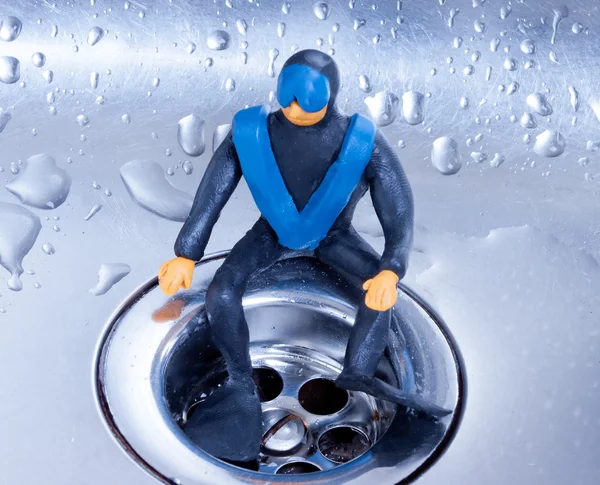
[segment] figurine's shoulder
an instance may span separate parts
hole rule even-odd
[[[256,106],[249,107],[241,110],[236,113],[233,118],[233,126],[248,125],[254,125],[266,121],[267,118],[271,111],[270,107],[267,105],[258,105]]]

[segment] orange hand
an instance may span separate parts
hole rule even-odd
[[[386,311],[393,307],[396,302],[397,296],[396,286],[399,280],[398,276],[394,272],[387,270],[383,270],[373,278],[366,281],[363,285],[363,289],[368,291],[365,297],[365,304],[371,309],[377,311]]]
[[[153,312],[152,317],[153,321],[158,323],[162,323],[178,319],[181,315],[182,311],[185,306],[185,302],[182,300],[170,300],[162,307]]]
[[[159,284],[164,293],[169,296],[175,294],[182,285],[184,289],[188,289],[191,286],[195,264],[193,260],[180,257],[178,257],[163,264],[158,272]]]

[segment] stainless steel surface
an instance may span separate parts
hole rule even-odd
[[[66,202],[52,210],[22,204],[9,190],[0,191],[0,202],[19,205],[40,218],[41,230],[24,260],[23,291],[7,289],[11,274],[0,267],[0,484],[155,484],[108,436],[96,409],[90,376],[97,343],[109,315],[143,282],[154,276],[160,263],[172,257],[172,245],[181,223],[163,219],[134,203],[120,177],[120,167],[133,160],[151,160],[175,175],[165,177],[191,198],[211,153],[213,133],[245,105],[267,102],[276,82],[269,75],[270,49],[280,51],[273,64],[276,75],[294,45],[334,50],[344,79],[340,101],[345,112],[370,112],[363,100],[387,89],[401,101],[408,90],[423,94],[423,124],[411,125],[400,115],[382,130],[397,149],[415,192],[417,231],[410,269],[404,281],[444,318],[464,357],[469,388],[464,418],[452,444],[417,484],[597,484],[600,480],[599,362],[600,213],[598,151],[599,4],[592,0],[554,2],[506,0],[414,0],[365,2],[331,1],[328,19],[318,20],[311,1],[256,0],[209,1],[15,0],[0,4],[0,15],[19,18],[23,27],[14,42],[5,41],[17,31],[4,29],[0,37],[0,55],[20,60],[20,80],[11,85],[0,82],[0,181],[11,184],[28,158],[45,152],[73,179]],[[258,217],[245,184],[241,185],[216,228],[208,252],[230,248]],[[177,142],[178,122],[193,113],[204,120],[206,151],[199,157],[188,156]],[[436,139],[446,136],[455,139],[463,164],[456,175],[441,176],[429,159]],[[131,271],[104,295],[91,295],[101,264],[126,263]],[[384,246],[374,212],[366,199],[356,214],[355,226],[380,251]],[[16,220],[0,214],[0,252],[7,240],[20,239],[22,251],[33,232],[8,231]],[[565,153],[547,158],[553,139],[534,150],[536,138],[548,129],[561,131]],[[208,49],[207,38],[216,29],[228,32],[231,46],[218,52]],[[554,113],[540,116],[540,106],[526,99],[534,93],[544,94]],[[170,217],[176,218],[187,198],[171,191]],[[87,44],[91,29],[98,26],[106,33],[94,46]],[[106,289],[123,267],[105,266]],[[535,118],[535,129],[520,125],[525,112]],[[2,78],[11,74],[11,59],[2,63]],[[77,116],[85,115],[90,122],[81,126]],[[409,109],[408,121],[419,117]]]
[[[328,268],[309,259],[283,261],[257,278],[249,285],[244,304],[250,330],[252,362],[255,369],[272,369],[282,377],[283,389],[263,403],[264,443],[258,473],[251,473],[215,460],[196,448],[186,437],[181,428],[195,402],[224,380],[223,363],[211,343],[203,305],[203,293],[221,259],[216,256],[199,265],[195,273],[195,285],[186,299],[182,317],[158,324],[152,317],[181,297],[167,298],[153,281],[128,299],[109,324],[98,353],[97,390],[100,407],[110,430],[128,453],[158,478],[185,485],[220,483],[289,483],[289,476],[274,475],[284,464],[300,462],[311,463],[324,473],[302,478],[303,483],[370,483],[374,474],[385,468],[387,475],[382,484],[395,484],[427,468],[451,440],[461,415],[462,372],[456,352],[436,320],[408,293],[399,292],[400,300],[392,328],[387,360],[382,360],[379,372],[408,391],[418,393],[435,404],[455,411],[440,422],[425,422],[402,410],[397,416],[395,406],[377,400],[362,393],[350,392],[336,403],[333,392],[347,394],[335,388],[333,381],[341,370],[345,347],[356,310],[355,302],[360,293]],[[346,446],[334,433],[357,432],[362,446]],[[307,386],[331,383],[329,392],[305,392]],[[273,427],[288,414],[296,417],[278,431]]]

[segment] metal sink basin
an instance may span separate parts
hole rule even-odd
[[[227,377],[222,358],[212,343],[203,305],[203,290],[224,255],[208,256],[196,269],[196,287],[167,299],[153,280],[129,298],[110,321],[99,349],[96,379],[97,397],[106,423],[125,451],[154,476],[170,483],[189,485],[217,483],[289,483],[291,476],[308,474],[302,483],[369,483],[380,470],[387,470],[387,483],[397,483],[424,471],[447,446],[460,420],[464,378],[458,353],[444,326],[413,294],[401,290],[387,353],[378,370],[382,377],[455,412],[438,422],[423,419],[407,410],[360,393],[338,390],[333,381],[341,370],[345,347],[361,292],[329,268],[310,258],[284,260],[252,280],[243,302],[249,324],[254,375],[263,404],[263,449],[256,469],[249,470],[214,459],[197,448],[185,435],[185,422],[199,400],[205,397]],[[182,316],[170,315],[169,308],[180,308]]]

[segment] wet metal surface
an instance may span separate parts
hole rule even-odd
[[[294,48],[318,48],[332,53],[344,76],[339,102],[345,111],[373,115],[397,150],[415,193],[417,231],[409,271],[403,282],[444,317],[464,356],[470,386],[465,415],[452,446],[417,482],[421,484],[597,484],[600,480],[599,364],[600,248],[598,45],[600,41],[599,5],[593,0],[560,1],[521,0],[331,1],[314,9],[314,1],[178,0],[13,0],[0,4],[0,183],[15,190],[0,190],[0,387],[2,483],[156,484],[110,438],[95,407],[90,375],[97,342],[111,313],[143,282],[153,277],[162,262],[170,259],[182,215],[193,196],[214,147],[227,131],[233,114],[246,105],[275,102],[272,92],[281,65]],[[208,252],[230,248],[258,218],[247,188],[242,182],[215,228]],[[357,211],[355,226],[380,252],[384,247],[380,229],[367,198]],[[133,170],[129,188],[120,170],[136,160],[158,165],[161,178]],[[39,168],[59,175],[56,185],[38,188]],[[57,163],[29,164],[32,157]],[[381,101],[365,105],[367,96]],[[384,472],[376,481],[386,484]]]

